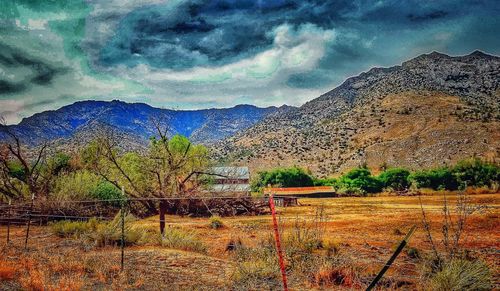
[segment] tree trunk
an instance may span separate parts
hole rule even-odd
[[[165,200],[161,200],[159,205],[160,211],[159,217],[160,221],[160,232],[162,236],[163,236],[165,228],[165,215],[167,211],[168,206],[167,205],[167,201]]]

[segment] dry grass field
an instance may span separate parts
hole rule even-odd
[[[138,246],[128,246],[125,252],[125,270],[120,272],[120,247],[85,248],[80,239],[62,238],[54,234],[50,226],[34,226],[31,233],[28,251],[23,250],[25,227],[16,226],[11,229],[11,243],[6,245],[6,226],[0,228],[0,290],[169,290],[260,289],[256,286],[240,285],[234,277],[238,264],[233,251],[228,246],[232,241],[247,247],[258,247],[272,235],[272,224],[270,215],[221,218],[223,227],[213,228],[207,218],[195,218],[171,216],[167,218],[167,232],[185,231],[195,236],[207,248],[193,252],[148,243]],[[381,282],[383,289],[427,289],[422,284],[423,259],[431,250],[421,223],[421,209],[418,197],[385,196],[308,199],[299,199],[300,206],[278,209],[279,217],[283,235],[296,230],[298,225],[322,230],[323,245],[327,245],[346,260],[350,264],[337,272],[345,278],[352,278],[352,283],[344,281],[338,284],[323,284],[321,270],[312,278],[305,278],[293,272],[288,273],[292,290],[327,289],[362,289],[369,283],[390,256],[412,225],[417,225],[417,229],[408,246],[419,252],[420,258],[406,249],[401,254]],[[473,194],[469,196],[471,204],[480,206],[467,220],[462,246],[470,252],[470,256],[478,257],[486,261],[493,273],[494,287],[499,288],[500,244],[499,210],[500,204],[500,194]],[[435,240],[440,244],[441,240],[443,196],[439,193],[430,193],[422,197],[423,206],[430,221]],[[136,227],[154,230],[158,227],[157,216],[134,222]],[[316,220],[318,209],[322,210],[321,221]],[[448,193],[450,205],[453,205],[453,195]],[[279,290],[279,284],[270,286]]]

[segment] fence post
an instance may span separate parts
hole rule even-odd
[[[284,291],[288,291],[287,280],[284,261],[283,256],[280,239],[280,237],[276,215],[274,200],[274,198],[272,192],[270,192],[269,199],[269,203],[271,211],[273,222],[275,237],[276,246],[279,260],[280,268],[282,276],[283,286]]]
[[[31,203],[30,208],[28,214],[28,219],[26,233],[24,249],[26,250],[27,249],[27,245],[28,241],[30,228],[31,222],[31,217],[33,209],[34,203],[35,194],[33,193],[32,192]]]
[[[124,257],[125,237],[125,198],[126,200],[125,195],[124,187],[122,185],[122,191],[121,210],[121,271],[123,271],[124,267]]]
[[[11,211],[11,200],[9,197],[9,201],[8,203],[9,205],[7,215],[7,244],[9,244],[10,240],[10,227]]]
[[[372,290],[384,275],[385,273],[390,267],[394,261],[407,244],[412,236],[416,229],[416,228],[415,224],[410,230],[405,237],[400,243],[398,247],[379,273],[376,277],[371,283],[366,290],[368,291]]]

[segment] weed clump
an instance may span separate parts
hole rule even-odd
[[[164,247],[182,250],[202,253],[206,253],[207,249],[206,245],[202,243],[194,232],[188,231],[184,231],[180,229],[174,228],[167,228],[162,236],[159,236],[159,244]]]
[[[289,228],[282,228],[281,234],[284,257],[286,264],[286,271],[289,276],[290,284],[293,288],[293,284],[302,285],[305,281],[308,285],[323,287],[343,286],[344,287],[355,288],[360,286],[357,274],[357,270],[353,268],[351,259],[341,252],[340,243],[324,240],[324,226],[325,218],[323,208],[319,207],[312,221],[302,221],[296,218]],[[261,241],[257,247],[248,247],[241,245],[236,245],[233,254],[237,263],[232,278],[233,284],[239,288],[254,290],[275,289],[280,287],[281,278],[277,254],[273,235],[269,234],[268,238]]]
[[[215,215],[211,217],[210,216],[210,220],[209,224],[212,229],[219,229],[224,227],[224,226],[223,222],[220,216]]]
[[[442,270],[436,273],[431,279],[431,283],[433,290],[441,291],[450,290],[491,290],[492,287],[491,282],[491,274],[488,266],[481,261],[480,260],[470,261],[463,259],[453,259],[442,267]]]
[[[60,237],[79,237],[83,234],[95,231],[99,226],[101,222],[94,218],[89,219],[91,220],[85,221],[66,221],[66,220],[55,222],[50,225],[53,233]]]

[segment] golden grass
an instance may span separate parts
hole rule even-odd
[[[272,234],[271,216],[223,217],[224,227],[217,229],[212,228],[208,218],[198,218],[167,216],[167,231],[174,229],[195,234],[200,243],[206,246],[207,255],[184,251],[168,250],[163,247],[150,245],[127,247],[124,273],[120,273],[119,247],[108,247],[83,251],[79,242],[71,238],[62,238],[52,234],[49,227],[33,226],[28,252],[23,251],[24,227],[12,227],[11,232],[11,245],[5,246],[5,226],[0,226],[0,287],[9,286],[13,289],[42,290],[116,289],[198,289],[207,288],[224,290],[228,288],[228,275],[234,267],[231,255],[226,249],[229,242],[241,240],[244,246],[253,247]],[[309,199],[299,199],[300,206],[278,209],[280,224],[285,228],[292,228],[296,218],[312,221],[318,206],[322,206],[327,219],[323,224],[324,230],[325,248],[351,255],[354,263],[352,267],[362,272],[356,275],[367,277],[373,276],[390,256],[396,246],[411,226],[415,224],[419,227],[409,244],[424,255],[430,248],[420,224],[421,212],[418,197],[376,196],[376,197]],[[500,248],[500,234],[498,226],[500,194],[471,194],[471,202],[485,206],[482,211],[475,213],[469,218],[463,245],[492,265],[498,265],[498,259],[492,251]],[[311,285],[294,285],[295,289],[312,288],[325,288],[325,284],[346,277],[343,287],[349,288],[351,275],[349,269],[326,265],[321,267]],[[403,280],[398,278],[418,278],[418,260],[404,251],[387,274],[388,282]],[[422,200],[432,226],[432,232],[439,238],[442,206],[442,193],[426,193]],[[154,230],[158,229],[158,216],[133,222],[133,226]]]

